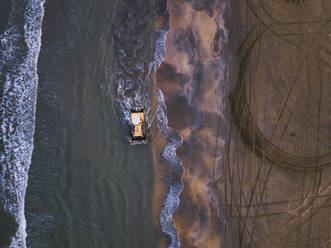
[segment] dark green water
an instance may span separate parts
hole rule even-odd
[[[45,247],[49,248],[72,247],[131,247],[156,247],[161,231],[154,228],[151,222],[151,199],[153,191],[154,176],[150,145],[129,146],[127,128],[123,123],[121,112],[115,98],[116,93],[112,76],[113,63],[116,58],[113,50],[113,31],[116,26],[125,21],[129,12],[145,12],[144,19],[136,20],[144,31],[138,35],[147,36],[152,20],[156,17],[155,5],[148,2],[139,5],[136,1],[113,1],[99,0],[77,1],[57,0],[46,2],[43,26],[42,47],[38,64],[39,84],[34,151],[29,176],[29,183],[26,196],[27,240],[28,247]],[[148,43],[144,43],[142,53],[149,53]]]

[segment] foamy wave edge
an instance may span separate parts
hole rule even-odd
[[[169,177],[167,181],[169,182],[169,190],[165,200],[164,207],[160,215],[160,222],[162,227],[162,231],[170,236],[171,242],[168,248],[176,248],[180,247],[180,242],[177,229],[175,224],[173,220],[173,215],[180,203],[179,197],[183,189],[183,184],[182,180],[183,172],[183,166],[181,161],[176,154],[176,149],[182,144],[183,140],[181,136],[173,129],[168,127],[168,121],[166,115],[166,108],[162,91],[159,89],[157,94],[159,105],[158,107],[159,109],[157,118],[159,129],[161,133],[168,141],[162,153],[162,158],[166,161],[169,166]]]
[[[180,203],[180,195],[183,189],[183,185],[182,178],[184,170],[182,163],[176,153],[177,148],[183,143],[183,138],[172,128],[168,127],[167,110],[164,99],[164,95],[160,89],[156,89],[155,95],[158,103],[157,108],[157,126],[161,135],[169,141],[162,152],[162,157],[167,163],[169,167],[169,178],[167,178],[169,185],[169,190],[164,203],[164,207],[160,215],[160,222],[163,232],[170,236],[171,242],[169,248],[180,248],[180,242],[177,228],[173,220],[173,215]],[[164,59],[166,50],[166,38],[167,32],[161,30],[159,33],[159,37],[156,42],[154,70],[156,72]]]
[[[157,98],[156,123],[160,134],[168,141],[162,153],[162,157],[167,163],[170,173],[169,177],[165,180],[169,182],[169,190],[164,203],[164,207],[160,214],[160,222],[163,232],[169,236],[171,240],[169,248],[176,248],[180,247],[178,232],[172,217],[180,202],[179,197],[183,188],[182,178],[183,172],[183,168],[182,163],[176,154],[176,149],[182,144],[183,140],[176,131],[168,126],[166,107],[162,91],[158,88],[153,92],[149,92],[151,87],[154,89],[151,84],[157,83],[150,80],[155,74],[163,61],[165,57],[166,45],[166,36],[168,32],[168,28],[167,24],[163,29],[155,29],[151,35],[152,57],[138,57],[135,52],[145,45],[143,40],[137,38],[134,32],[136,28],[135,18],[139,17],[139,14],[129,12],[126,21],[115,29],[114,40],[115,48],[117,59],[115,63],[113,79],[115,85],[116,99],[119,104],[123,119],[122,120],[124,124],[129,125],[130,121],[130,109],[136,105],[145,107],[146,122],[150,128],[155,117],[150,118],[151,106],[151,93]],[[131,94],[125,94],[131,90]]]
[[[24,205],[26,189],[28,184],[28,175],[33,149],[33,140],[35,124],[35,115],[38,83],[37,66],[41,43],[41,27],[44,14],[44,0],[17,1],[13,0],[12,7],[7,30],[0,37],[0,54],[2,62],[0,66],[0,75],[3,80],[3,92],[0,105],[1,121],[1,130],[2,147],[0,154],[0,162],[2,166],[0,173],[0,201],[6,213],[14,217],[18,225],[16,233],[11,239],[10,248],[26,248],[26,221],[24,211]],[[24,4],[24,26],[16,21],[15,15],[20,4]]]

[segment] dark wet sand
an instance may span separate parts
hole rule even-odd
[[[184,144],[176,151],[183,163],[185,170],[183,179],[184,189],[181,195],[181,203],[173,218],[179,231],[181,247],[219,247],[222,243],[221,226],[220,221],[211,207],[212,197],[210,190],[210,183],[214,175],[213,167],[219,160],[221,146],[215,148],[215,141],[222,143],[222,138],[217,131],[218,127],[215,123],[220,117],[221,94],[223,74],[223,63],[221,59],[221,40],[224,35],[222,28],[224,24],[221,15],[224,7],[219,3],[207,2],[203,5],[178,1],[168,1],[168,7],[171,15],[170,22],[170,31],[167,36],[167,46],[166,57],[157,74],[157,86],[164,92],[167,109],[169,126],[175,128],[184,139]]]

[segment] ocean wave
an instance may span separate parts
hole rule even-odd
[[[16,233],[11,239],[9,248],[26,247],[26,221],[24,213],[24,204],[26,189],[28,181],[28,174],[33,148],[33,140],[35,120],[35,113],[38,81],[37,68],[37,64],[41,43],[41,26],[44,13],[44,0],[17,1],[13,0],[11,12],[8,24],[8,28],[4,33],[0,35],[0,59],[1,96],[0,109],[1,119],[0,162],[2,167],[0,171],[0,204],[6,214],[13,216],[18,226]]]
[[[182,144],[183,140],[175,130],[168,127],[168,123],[166,109],[163,94],[160,89],[156,89],[155,92],[151,92],[151,82],[151,77],[155,77],[155,74],[165,57],[166,46],[165,43],[168,30],[168,24],[162,28],[153,30],[144,38],[139,38],[139,26],[141,26],[140,20],[146,18],[140,14],[129,11],[126,20],[121,25],[116,28],[114,37],[115,57],[116,57],[114,78],[116,93],[116,100],[118,101],[123,117],[123,122],[130,126],[130,110],[135,106],[143,106],[145,109],[146,120],[149,128],[154,120],[154,118],[150,118],[151,106],[151,94],[155,94],[157,100],[156,117],[156,123],[160,134],[168,141],[162,153],[162,157],[167,163],[169,167],[169,191],[165,200],[163,209],[160,214],[160,222],[163,232],[169,235],[171,239],[171,243],[168,248],[176,248],[180,247],[178,232],[172,217],[180,202],[179,197],[183,188],[182,178],[183,172],[183,166],[176,154],[176,149]],[[167,10],[162,13],[168,15]]]
[[[160,215],[160,220],[162,231],[170,236],[171,242],[168,248],[176,248],[180,247],[180,241],[178,235],[178,231],[174,222],[172,218],[174,213],[178,207],[180,203],[179,197],[183,189],[183,184],[182,180],[183,172],[183,166],[181,161],[176,154],[176,149],[182,144],[183,140],[181,136],[173,129],[168,126],[168,122],[166,108],[162,91],[159,88],[157,92],[158,106],[157,125],[160,132],[168,141],[162,153],[162,158],[168,163],[169,167],[169,176],[168,180],[169,184],[169,190],[165,200],[164,207]]]
[[[150,81],[151,74],[155,73],[162,61],[165,53],[165,36],[168,30],[160,29],[152,30],[145,35],[139,34],[149,29],[148,25],[148,21],[142,10],[138,13],[131,9],[127,13],[125,20],[115,28],[113,39],[114,39],[114,45],[115,55],[113,80],[115,83],[116,99],[120,106],[124,122],[129,125],[130,121],[130,111],[134,106],[144,107],[145,111],[145,116],[148,127],[150,127],[152,121],[150,117],[151,93]],[[138,4],[143,4],[141,2],[138,1]],[[143,19],[146,23],[142,24]]]
[[[138,37],[137,32],[138,26],[139,14],[134,13],[133,11],[129,11],[125,22],[124,22],[115,29],[114,36],[114,47],[116,59],[114,62],[115,67],[114,72],[114,80],[116,83],[116,90],[117,94],[116,99],[118,101],[123,117],[124,122],[130,123],[130,110],[135,106],[144,106],[146,113],[146,121],[149,122],[150,100],[149,80],[148,63],[149,60],[147,52],[140,52],[149,45],[144,43],[148,42],[142,37]]]

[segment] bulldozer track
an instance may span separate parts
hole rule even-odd
[[[306,86],[300,85],[300,75],[307,74],[307,87],[315,87],[320,97],[328,79],[322,78],[323,73],[329,75],[331,67],[331,50],[315,38],[321,36],[330,36],[330,27],[331,17],[315,19],[310,19],[306,21],[278,20],[268,9],[265,1],[246,0],[247,11],[257,19],[240,25],[236,23],[233,28],[246,29],[246,34],[234,53],[234,66],[237,66],[229,99],[231,114],[229,126],[229,136],[226,144],[223,170],[224,190],[224,204],[220,204],[221,209],[228,210],[229,215],[237,220],[238,225],[239,247],[273,247],[266,238],[268,234],[261,224],[265,218],[278,218],[281,222],[285,231],[285,236],[289,236],[304,226],[310,230],[315,223],[314,218],[321,210],[326,211],[331,208],[331,197],[330,188],[331,182],[325,183],[328,178],[327,169],[331,167],[331,135],[323,127],[320,121],[322,108],[321,96],[316,103],[316,114],[311,119],[291,96]],[[279,99],[283,99],[278,108],[277,116],[270,132],[266,134],[259,124],[253,112],[251,81],[260,69],[258,64],[263,64],[272,86]],[[266,192],[270,193],[269,185],[274,173],[282,173],[293,176],[300,182],[305,181],[297,175],[308,175],[310,188],[297,195],[290,194],[288,199],[268,202]],[[290,79],[281,74],[282,67],[278,68],[268,56],[274,55],[263,52],[264,38],[276,40],[296,51],[297,61],[297,69]],[[309,136],[302,145],[308,147],[293,153],[280,147],[279,143],[286,137],[288,127],[293,123],[304,131],[304,135]],[[313,31],[306,32],[298,28],[304,25],[315,25]],[[216,160],[214,161],[213,175],[215,182],[215,187],[217,191],[219,182],[215,178]],[[310,150],[309,143],[313,140],[317,145],[317,150]],[[317,97],[308,91],[308,97]],[[314,64],[315,68],[309,68],[310,64]],[[254,167],[251,173],[249,167]],[[275,41],[275,48],[279,45]],[[217,134],[220,128],[218,123]],[[216,144],[215,155],[218,148]]]
[[[247,83],[244,76],[246,72],[248,60],[253,48],[255,47],[257,42],[261,37],[265,31],[265,29],[252,43],[252,45],[247,50],[239,63],[240,64],[239,75],[237,84],[230,97],[231,108],[233,120],[239,131],[243,140],[248,146],[252,148],[254,147],[253,152],[260,157],[264,156],[268,160],[279,166],[297,170],[320,170],[331,166],[331,151],[321,155],[312,156],[308,157],[291,154],[281,149],[272,143],[260,130],[257,126],[250,110],[250,106],[248,100],[246,87]],[[282,110],[282,113],[286,107],[286,103],[289,99],[291,91],[291,88]],[[279,118],[281,118],[280,114]]]

